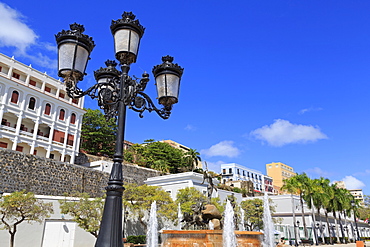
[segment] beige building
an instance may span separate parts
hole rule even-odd
[[[273,179],[273,185],[276,187],[281,188],[285,182],[282,181],[296,175],[293,168],[280,162],[274,162],[272,163],[266,164],[266,171],[267,175]]]

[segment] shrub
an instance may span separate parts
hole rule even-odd
[[[127,241],[128,243],[141,244],[145,244],[146,242],[146,236],[144,235],[139,235],[135,236],[129,236],[127,237]]]

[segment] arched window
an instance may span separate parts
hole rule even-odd
[[[76,116],[73,112],[71,115],[70,123],[73,124],[75,124],[76,120]]]
[[[19,93],[17,91],[13,91],[12,93],[11,102],[17,104],[18,103]]]
[[[65,110],[63,109],[61,109],[59,114],[59,118],[60,120],[64,120],[65,116]]]
[[[45,114],[46,115],[50,115],[51,110],[51,106],[48,102],[45,107],[44,115]]]
[[[36,102],[35,98],[31,97],[29,101],[29,103],[28,108],[32,110],[36,109],[35,108],[35,104]]]

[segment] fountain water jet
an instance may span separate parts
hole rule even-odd
[[[243,209],[241,208],[243,207],[240,207],[241,221],[240,225],[241,225],[239,229],[242,231],[245,231],[245,227],[244,223],[245,213]]]
[[[264,229],[263,227],[264,235],[263,247],[268,247],[275,246],[274,235],[274,227],[271,215],[270,209],[268,196],[266,192],[265,192],[264,196],[263,205],[264,209],[263,218]]]
[[[156,202],[157,201],[153,201],[153,202],[151,205],[150,215],[149,218],[149,222],[147,230],[147,234],[146,239],[147,247],[157,247],[158,245],[158,225],[156,211],[157,211]]]
[[[234,218],[234,211],[232,206],[229,200],[227,200],[226,206],[224,214],[224,218],[223,237],[223,246],[226,247],[236,247],[236,240]]]

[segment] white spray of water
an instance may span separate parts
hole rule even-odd
[[[209,230],[214,230],[214,225],[212,221],[209,221]]]
[[[264,237],[263,246],[266,247],[270,247],[275,246],[274,239],[274,227],[271,215],[269,204],[268,196],[266,192],[265,191],[263,205],[264,209],[263,218],[264,229],[263,227],[264,233]]]
[[[181,209],[180,202],[178,205],[178,230],[181,230],[181,222],[183,219],[183,215]]]
[[[237,245],[235,233],[234,218],[234,212],[231,203],[227,200],[226,206],[224,214],[224,218],[223,235],[223,247],[236,247]]]
[[[245,231],[244,218],[245,217],[244,214],[245,213],[243,209],[240,207],[241,221],[240,225],[240,229],[241,231]]]
[[[155,200],[151,205],[151,207],[149,219],[149,223],[148,225],[146,239],[147,247],[157,247],[158,245],[158,225],[156,211],[157,211],[156,202]]]

